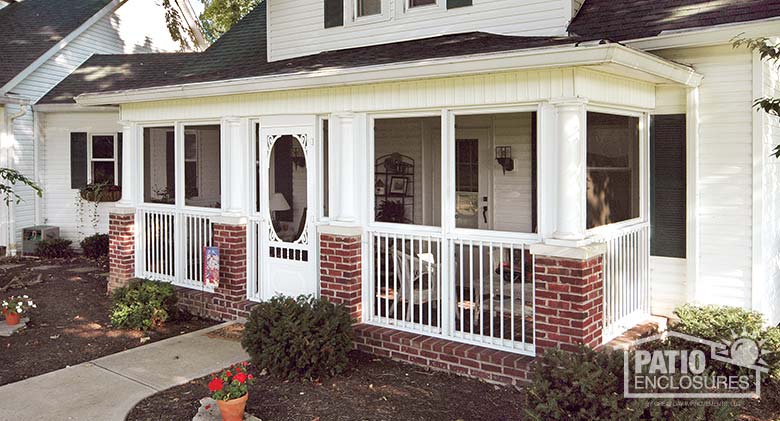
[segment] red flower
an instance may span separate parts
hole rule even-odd
[[[211,392],[215,392],[221,390],[223,387],[223,381],[219,378],[214,378],[208,385],[209,389]]]
[[[228,371],[227,370],[225,374],[227,377],[231,377],[232,375],[231,371],[229,370]]]
[[[248,377],[249,380],[251,380],[255,377],[251,374],[249,374]]]
[[[247,379],[247,375],[243,373],[239,373],[235,375],[234,379],[236,380],[241,384],[245,383],[245,382]]]

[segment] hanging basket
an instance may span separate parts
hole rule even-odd
[[[91,186],[88,186],[80,191],[81,198],[87,201],[100,203],[107,202],[116,202],[120,200],[122,194],[121,189],[117,186],[111,186],[106,188],[98,189]]]

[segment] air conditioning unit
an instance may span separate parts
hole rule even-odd
[[[59,227],[44,225],[42,225],[23,228],[22,232],[22,254],[35,254],[37,251],[38,245],[41,241],[46,240],[57,239],[60,235],[60,231]]]

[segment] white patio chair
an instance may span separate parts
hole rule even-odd
[[[395,255],[396,264],[394,269],[397,288],[393,295],[396,302],[400,302],[407,307],[404,321],[410,321],[414,305],[424,305],[429,303],[438,302],[438,281],[437,276],[438,268],[433,253],[419,253],[415,255],[408,254],[404,255],[400,252]],[[395,312],[395,304],[392,311]]]

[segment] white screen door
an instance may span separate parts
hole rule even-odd
[[[259,231],[259,265],[261,299],[268,299],[276,295],[295,296],[318,293],[316,248],[317,240],[314,218],[317,211],[315,141],[316,116],[275,116],[261,119],[258,146],[259,164],[258,188],[261,223]]]

